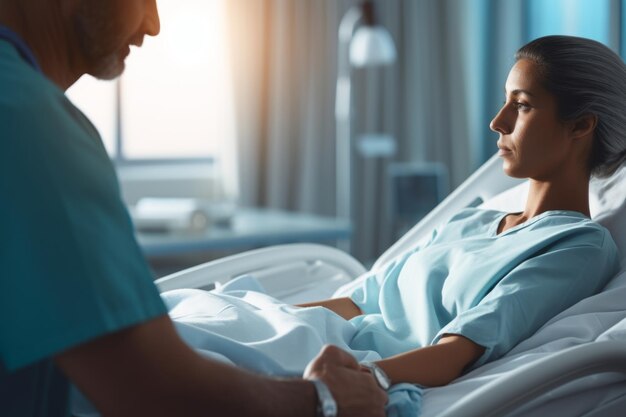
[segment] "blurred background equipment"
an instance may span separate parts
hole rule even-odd
[[[210,201],[191,198],[141,198],[136,205],[129,208],[136,229],[141,232],[188,233],[199,233],[204,232],[214,224],[226,225],[230,222],[235,206],[227,203],[218,203]]]
[[[448,173],[445,165],[438,163],[393,163],[388,166],[390,197],[389,212],[391,216],[391,222],[393,229],[394,241],[402,236],[443,200],[449,194],[449,186]]]
[[[354,196],[352,179],[353,173],[353,145],[351,129],[353,113],[352,104],[352,67],[363,68],[390,65],[396,61],[397,55],[396,49],[392,38],[388,31],[376,20],[373,1],[365,1],[350,8],[345,14],[341,20],[338,31],[336,100],[335,105],[336,129],[336,212],[337,217],[350,220],[353,218],[352,206]],[[371,136],[369,142],[365,144],[365,150],[385,149],[395,151],[393,140],[388,137]]]

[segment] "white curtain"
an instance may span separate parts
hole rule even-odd
[[[237,114],[238,153],[241,203],[250,206],[261,206],[309,212],[334,216],[334,119],[335,35],[339,11],[334,1],[248,0],[229,0],[231,42],[232,47]]]
[[[448,166],[452,188],[463,181],[484,159],[484,146],[492,146],[487,125],[494,104],[488,97],[501,94],[503,82],[522,33],[518,12],[522,0],[499,2],[491,0],[386,0],[377,2],[378,17],[390,31],[398,49],[398,61],[390,68],[354,70],[353,98],[354,104],[353,135],[376,132],[392,135],[397,142],[398,153],[391,159],[364,159],[355,153],[353,254],[363,261],[374,260],[393,240],[388,209],[387,167],[390,161],[438,161]],[[307,0],[228,0],[232,44],[237,114],[238,159],[241,201],[244,205],[279,208],[335,216],[335,132],[334,103],[337,66],[337,29],[342,15],[359,1]],[[506,45],[497,36],[507,30]],[[505,58],[490,61],[496,54]]]

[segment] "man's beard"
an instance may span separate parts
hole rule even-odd
[[[98,79],[105,80],[112,80],[116,78],[122,74],[125,68],[125,64],[123,58],[119,54],[113,53],[115,54],[110,54],[101,58],[93,68],[88,73]]]
[[[116,35],[116,28],[113,22],[115,15],[113,11],[107,9],[109,2],[100,0],[82,0],[75,17],[75,28],[78,43],[87,66],[86,72],[96,78],[104,80],[111,80],[121,75],[125,68],[124,57],[119,50],[112,50],[108,44]]]

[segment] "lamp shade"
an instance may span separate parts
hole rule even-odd
[[[358,67],[363,67],[392,64],[396,59],[396,48],[389,32],[381,26],[362,26],[357,29],[350,44],[350,61],[353,66]]]

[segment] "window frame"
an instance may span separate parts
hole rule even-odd
[[[124,155],[123,149],[124,141],[122,125],[123,124],[122,115],[122,105],[121,100],[122,88],[121,77],[115,80],[114,103],[114,118],[115,122],[114,135],[114,152],[108,155],[116,167],[142,167],[140,166],[152,167],[161,165],[165,166],[195,164],[203,164],[215,165],[216,159],[214,156],[201,157],[157,158],[129,158]]]

